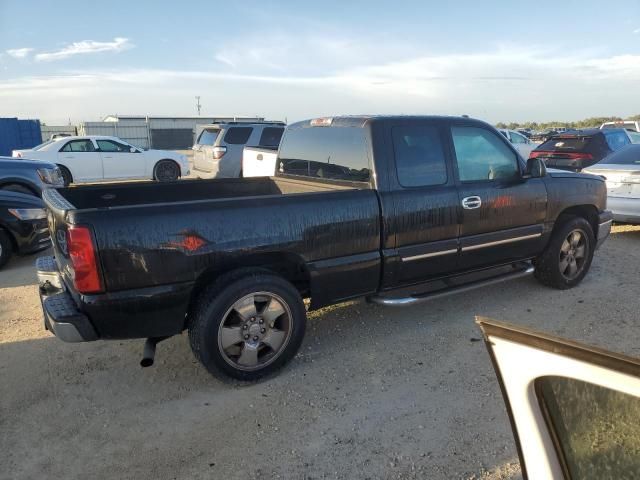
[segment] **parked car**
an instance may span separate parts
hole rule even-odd
[[[49,139],[52,140],[56,140],[62,138],[70,137],[73,136],[72,134],[68,133],[55,133],[51,135]]]
[[[23,255],[34,253],[50,247],[50,242],[46,211],[42,200],[32,194],[27,194],[4,190],[0,190],[0,269],[4,266],[14,254]]]
[[[606,122],[601,125],[599,129],[609,129],[613,128],[617,129],[621,128],[637,132],[640,132],[640,121],[632,120],[626,120],[624,121],[618,121]]]
[[[530,154],[536,147],[527,136],[516,131],[507,129],[500,129],[500,131],[514,146],[516,150],[520,153],[523,158],[528,158]]]
[[[63,341],[148,337],[143,364],[150,365],[157,340],[188,330],[193,353],[212,374],[252,381],[279,368],[294,356],[303,338],[307,316],[302,298],[310,298],[310,310],[361,296],[381,305],[410,305],[437,297],[534,273],[541,283],[562,290],[578,285],[588,271],[595,250],[609,235],[612,218],[606,207],[606,188],[602,177],[560,171],[548,173],[538,157],[525,162],[502,134],[484,122],[462,117],[373,117],[320,118],[288,126],[280,146],[275,177],[186,181],[169,184],[142,183],[47,189],[43,195],[50,214],[55,256],[40,258],[37,267],[46,326]]]
[[[585,170],[585,172],[603,176],[606,181],[608,198],[607,203],[616,221],[634,223],[640,223],[640,145],[634,144],[625,147],[609,155],[600,162]]]
[[[194,153],[194,171],[199,178],[236,178],[242,176],[242,164],[243,150],[245,146],[252,146],[272,148],[278,146],[286,125],[281,122],[261,122],[257,123],[231,122],[200,126],[196,142],[193,147]]]
[[[73,183],[108,181],[128,179],[151,179],[159,181],[174,181],[191,173],[187,157],[172,151],[156,150],[144,150],[116,137],[104,136],[73,136],[51,140],[29,150],[13,150],[12,157],[48,161],[59,166],[66,185]]]
[[[638,419],[640,415],[640,360],[520,327],[482,318],[478,318],[507,409],[524,478],[552,480],[589,479],[611,480],[640,478],[640,438],[638,434]]]
[[[611,153],[619,150],[632,142],[624,129],[586,129],[570,133],[556,135],[540,145],[531,153],[529,158],[540,158],[550,167],[574,171],[580,171],[597,163]]]
[[[57,166],[48,162],[38,161],[16,160],[9,157],[0,157],[0,190],[9,191],[40,196],[43,189],[49,187],[59,187],[64,185],[61,173]]]

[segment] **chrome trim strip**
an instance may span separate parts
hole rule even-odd
[[[612,224],[613,220],[614,219],[610,220],[609,220],[599,224],[599,228],[600,227],[604,226],[608,224]]]
[[[423,254],[407,257],[401,257],[402,262],[412,261],[417,260],[435,257],[450,254],[459,252],[457,248],[456,249],[452,249],[434,252]]]
[[[541,237],[543,233],[537,233],[528,235],[501,240],[486,243],[464,247],[462,248],[462,252],[475,250],[503,244],[521,241]]]

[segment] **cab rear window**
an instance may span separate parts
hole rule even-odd
[[[371,175],[364,130],[357,127],[306,127],[290,128],[285,133],[280,150],[278,165],[278,171],[285,174],[310,177],[362,182],[369,181]]]

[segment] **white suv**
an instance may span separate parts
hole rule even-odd
[[[193,168],[195,175],[201,178],[236,178],[241,176],[243,150],[245,146],[277,147],[286,125],[282,122],[262,122],[258,123],[236,122],[224,123],[198,126],[196,143],[193,147],[194,153],[194,163]]]

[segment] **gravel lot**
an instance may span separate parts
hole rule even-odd
[[[598,252],[591,271],[581,286],[567,292],[548,290],[529,278],[405,309],[392,309],[356,302],[312,313],[301,354],[278,376],[254,385],[229,385],[211,378],[191,355],[185,334],[159,344],[154,368],[139,368],[143,341],[123,341],[63,344],[43,329],[31,257],[12,261],[0,276],[0,478],[33,479],[38,478],[233,479],[237,478],[348,479],[382,478],[477,479],[520,478],[516,453],[502,399],[481,336],[473,321],[476,314],[524,325],[639,357],[638,278],[640,267],[640,227],[617,226],[607,244]]]

